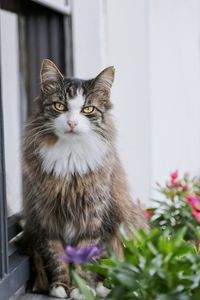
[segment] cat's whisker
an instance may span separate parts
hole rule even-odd
[[[40,131],[35,133],[29,138],[24,141],[31,143],[29,144],[35,143],[36,139],[37,139],[43,136],[49,132],[48,130],[42,130]]]
[[[40,130],[38,133],[38,131],[30,137],[30,140],[26,140],[26,142],[30,143],[31,146],[33,143],[33,148],[36,149],[37,147],[36,143],[37,141],[38,140],[47,135],[47,134],[51,134],[51,131],[48,129],[44,129]]]

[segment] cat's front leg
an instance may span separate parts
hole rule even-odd
[[[75,265],[75,269],[78,274],[84,279],[86,280],[88,288],[89,288],[94,296],[98,295],[99,296],[102,298],[103,298],[111,291],[109,290],[103,286],[103,283],[97,280],[97,276],[93,273],[88,271],[84,271],[81,265]],[[99,238],[98,240],[92,239],[86,239],[82,240],[78,243],[77,248],[78,249],[90,246],[99,246]],[[70,295],[72,299],[77,300],[86,300],[86,299],[80,292],[77,288],[73,289]],[[105,251],[99,256],[103,257],[107,256],[106,251]]]
[[[49,294],[54,297],[61,298],[67,298],[69,294],[70,286],[71,285],[69,275],[69,269],[68,264],[61,260],[59,257],[64,255],[64,248],[63,243],[59,240],[52,240],[48,241],[48,247],[42,251],[42,256],[44,263],[44,267],[47,274],[48,279],[49,283]]]

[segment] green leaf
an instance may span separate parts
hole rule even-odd
[[[147,245],[149,249],[152,253],[152,254],[157,255],[158,254],[158,250],[156,248],[153,244],[152,242],[148,242]]]
[[[188,228],[184,227],[182,228],[175,234],[174,239],[174,246],[176,247],[180,246],[183,241],[183,239],[186,233],[187,229]]]
[[[116,266],[116,262],[115,262],[111,259],[105,258],[107,259],[101,259],[100,263],[102,264],[100,265],[112,266],[112,267]]]
[[[135,284],[133,276],[132,276],[128,273],[122,272],[115,275],[115,276],[120,283],[124,286],[129,288],[133,288],[133,287]]]
[[[86,283],[76,272],[72,270],[71,272],[72,276],[72,277],[74,281],[78,287],[80,291],[85,297],[88,300],[95,300],[95,297],[92,292],[88,287],[86,284]]]
[[[85,265],[84,269],[87,270],[88,270],[101,275],[106,276],[108,275],[109,271],[110,267],[112,269],[111,267],[107,266],[96,265],[88,264],[86,265]]]

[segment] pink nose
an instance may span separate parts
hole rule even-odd
[[[77,126],[77,122],[75,121],[70,121],[70,120],[67,122],[71,129],[72,127],[72,129],[75,128]]]

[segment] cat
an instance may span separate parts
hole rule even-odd
[[[72,287],[70,283],[68,265],[57,258],[64,253],[65,245],[80,247],[88,245],[93,245],[111,247],[118,258],[122,258],[122,248],[119,235],[119,226],[122,222],[127,228],[131,223],[136,228],[147,227],[144,213],[140,207],[132,202],[129,195],[124,172],[116,152],[115,139],[116,134],[111,113],[112,104],[110,98],[115,71],[113,67],[108,67],[93,79],[85,80],[65,78],[54,63],[46,58],[42,63],[40,75],[40,83],[41,89],[40,96],[36,98],[35,109],[32,115],[27,122],[23,147],[24,200],[23,207],[23,214],[25,221],[24,233],[22,239],[27,250],[32,257],[34,278],[32,285],[32,291],[48,292],[52,296],[60,298],[67,298]]]

